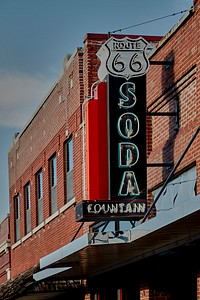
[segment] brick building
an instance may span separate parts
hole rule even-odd
[[[0,283],[2,283],[10,279],[10,236],[9,219],[9,215],[7,215],[7,216],[0,224]]]
[[[10,211],[11,265],[11,280],[3,285],[3,299],[51,299],[64,299],[68,296],[80,299],[134,299],[138,300],[159,299],[199,299],[199,286],[200,266],[198,256],[200,244],[199,233],[199,211],[200,207],[199,184],[199,111],[200,107],[199,80],[200,1],[196,0],[191,10],[187,12],[165,37],[144,37],[152,46],[157,44],[150,54],[150,69],[147,75],[147,147],[148,160],[147,171],[149,208],[142,222],[76,222],[76,206],[88,198],[89,192],[88,188],[95,178],[88,178],[88,148],[86,115],[88,104],[91,100],[106,94],[105,82],[98,84],[97,71],[100,63],[96,54],[102,44],[108,39],[108,35],[94,34],[86,34],[83,49],[79,48],[71,55],[66,55],[63,73],[22,132],[18,134],[9,153]],[[94,159],[95,167],[103,162],[97,153],[97,164]],[[14,286],[12,294],[6,294],[9,286]],[[97,179],[96,186],[101,186]],[[105,152],[102,147],[100,155]]]

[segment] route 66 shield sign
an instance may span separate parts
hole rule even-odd
[[[131,39],[127,37],[121,39],[117,39],[112,37],[105,42],[97,53],[97,55],[101,61],[101,65],[98,71],[98,76],[101,81],[103,81],[105,77],[108,73],[114,76],[119,77],[123,77],[128,80],[132,77],[138,77],[146,74],[149,68],[149,61],[146,54],[146,50],[148,43],[144,38],[140,37],[136,39]]]

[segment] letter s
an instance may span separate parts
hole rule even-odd
[[[119,104],[120,108],[128,109],[129,108],[133,107],[135,105],[137,98],[136,100],[135,91],[135,84],[131,82],[124,82],[120,87],[119,91],[120,95],[123,98],[119,98]]]

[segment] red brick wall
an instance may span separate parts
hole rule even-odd
[[[198,10],[195,14],[191,12],[189,17],[183,22],[178,31],[171,30],[167,37],[171,36],[166,42],[162,42],[162,48],[156,52],[151,59],[153,61],[164,61],[173,59],[173,64],[169,67],[156,65],[152,65],[147,76],[147,88],[148,110],[150,112],[160,111],[161,112],[174,112],[176,105],[176,99],[179,98],[180,112],[180,128],[177,133],[175,129],[175,118],[167,116],[152,116],[152,122],[153,126],[152,131],[152,150],[149,156],[149,163],[169,162],[173,160],[175,164],[182,154],[200,124],[200,101],[199,88],[200,76],[199,67],[200,63],[199,42],[200,30],[199,23],[200,13]],[[200,135],[198,135],[195,141],[182,162],[177,171],[180,171],[192,164],[196,164],[197,168],[197,176],[199,176],[200,169],[199,162],[200,156],[198,146],[200,139]],[[148,168],[148,185],[150,189],[158,184],[165,179],[167,175],[167,171],[162,168]],[[199,186],[199,182],[197,182],[197,192],[200,193]]]
[[[0,224],[0,245],[5,242],[5,241],[10,240],[10,236],[9,223],[9,218],[10,220],[9,214]]]
[[[67,140],[66,133],[73,136],[74,156],[74,190],[77,202],[82,201],[82,185],[81,181],[82,167],[82,139],[81,124],[82,120],[81,111],[81,107],[83,100],[83,69],[82,50],[78,48],[78,51],[72,59],[71,63],[67,62],[68,67],[65,66],[63,75],[59,80],[32,120],[15,142],[9,154],[10,203],[11,215],[11,242],[13,246],[11,255],[12,267],[12,277],[38,263],[41,257],[53,251],[70,242],[80,224],[75,222],[75,209],[74,205],[63,211],[58,211],[65,205],[65,190],[64,183],[65,179],[64,170],[64,142]],[[24,194],[23,190],[26,183],[30,181],[31,187],[31,226],[32,230],[37,226],[36,187],[36,181],[35,174],[42,166],[43,170],[43,197],[44,221],[50,216],[49,183],[49,158],[56,152],[57,160],[57,194],[58,216],[52,220],[44,223],[40,230],[32,231],[29,238],[22,239],[25,235],[25,215]],[[13,199],[16,193],[19,193],[20,201],[21,241],[15,245],[14,222],[14,206]]]
[[[8,280],[9,278],[8,271],[9,273],[10,267],[10,239],[9,220],[9,216],[8,216],[1,222],[0,227],[0,284]]]

